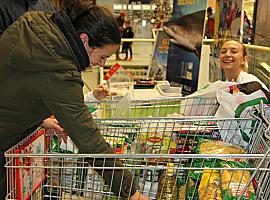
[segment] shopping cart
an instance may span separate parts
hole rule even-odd
[[[105,154],[99,155],[70,153],[77,149],[72,142],[64,144],[57,140],[57,136],[50,133],[45,134],[43,130],[39,130],[5,153],[7,160],[8,195],[7,199],[60,199],[127,199],[131,194],[131,188],[136,185],[137,189],[151,199],[205,199],[228,199],[233,194],[232,199],[270,199],[270,174],[269,170],[270,162],[268,154],[270,149],[265,136],[269,131],[269,125],[263,124],[259,118],[245,119],[218,119],[194,117],[181,119],[165,118],[125,119],[98,119],[97,123],[100,129],[101,133],[113,148],[116,154]],[[238,138],[231,138],[231,132],[237,135],[243,131],[248,132],[251,136],[245,148],[239,146],[243,142]],[[230,145],[226,143],[230,150],[221,151],[220,145],[215,151],[210,151],[214,145],[221,144],[218,140],[235,143]],[[210,141],[212,145],[205,145],[210,148],[203,152],[202,147],[203,141]],[[123,175],[124,171],[130,173],[129,180],[125,179]],[[170,179],[164,178],[169,170],[173,174]],[[124,165],[118,165],[120,160]]]
[[[173,117],[194,116],[213,116],[218,108],[218,104],[215,97],[211,98],[201,97],[164,97],[160,98],[140,99],[134,99],[130,100],[126,96],[119,100],[104,100],[99,103],[95,102],[85,102],[90,112],[92,112],[95,117],[100,118],[121,118],[128,117],[130,118],[139,117],[143,118],[148,117],[164,117],[169,116]]]

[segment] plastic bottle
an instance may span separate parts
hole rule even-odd
[[[176,177],[174,174],[174,169],[173,171],[174,164],[172,163],[168,163],[167,166],[168,167],[166,171],[161,175],[158,185],[157,200],[176,200],[177,198],[177,190]]]

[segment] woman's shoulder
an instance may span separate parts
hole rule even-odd
[[[254,75],[244,71],[241,71],[238,77],[238,81],[236,82],[243,83],[253,81],[255,81],[259,79]]]

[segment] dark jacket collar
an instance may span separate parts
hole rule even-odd
[[[88,67],[90,63],[88,55],[79,36],[79,35],[68,16],[67,15],[64,11],[57,11],[59,12],[55,12],[52,16],[51,19],[55,25],[59,28],[66,38],[70,45],[72,49],[79,64],[78,69],[80,71],[82,71],[86,69],[86,67]]]

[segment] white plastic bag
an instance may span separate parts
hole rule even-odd
[[[249,95],[247,95],[241,92],[234,94],[228,93],[225,89],[221,89],[217,91],[217,100],[220,105],[215,115],[216,118],[237,118],[232,122],[234,123],[229,122],[223,123],[218,123],[218,125],[221,130],[221,136],[224,141],[242,146],[247,147],[251,140],[253,136],[252,135],[256,128],[253,123],[249,122],[249,124],[237,119],[238,118],[250,118],[250,112],[254,106],[258,106],[262,100],[266,104],[268,103],[267,99],[264,94],[261,90],[256,91]]]
[[[219,81],[221,80],[214,82],[207,85],[201,89],[194,93],[188,96],[191,97],[216,97],[217,90],[222,89],[226,90],[225,89],[232,85],[233,85],[237,84],[235,82]]]
[[[218,105],[212,105],[216,103],[215,98],[216,100],[216,96],[217,90],[222,89],[226,90],[225,89],[232,85],[233,85],[237,84],[234,82],[215,81],[217,82],[215,82],[211,83],[204,87],[200,90],[186,97],[188,97],[188,98],[184,100],[183,105],[186,105],[182,107],[181,106],[180,113],[182,113],[186,116],[205,116],[214,115],[216,110],[214,107]]]

